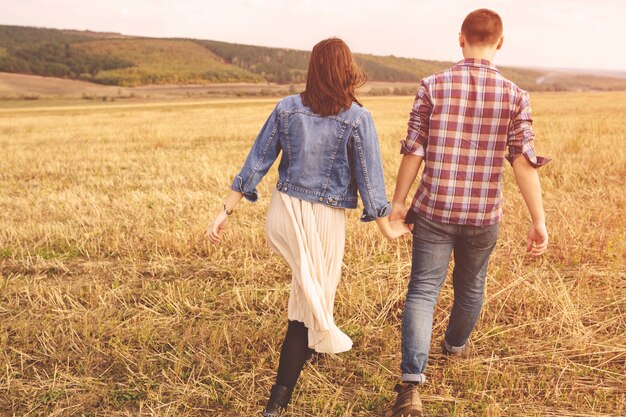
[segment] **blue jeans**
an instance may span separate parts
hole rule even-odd
[[[418,216],[413,231],[412,268],[403,316],[402,329],[402,382],[425,382],[424,371],[427,365],[431,339],[434,309],[449,266],[450,256],[454,251],[454,267],[453,274],[454,302],[444,339],[451,347],[462,347],[467,341],[479,317],[483,302],[486,273],[489,257],[496,243],[498,234],[498,225],[483,227],[440,223]]]

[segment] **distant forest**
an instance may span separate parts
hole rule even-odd
[[[128,37],[119,34],[75,31],[0,25],[0,71],[7,72],[77,79],[108,85],[133,86],[152,84],[192,84],[238,82],[293,84],[305,82],[310,53],[306,51],[245,45],[207,40]],[[502,72],[524,89],[535,91],[602,90],[626,90],[626,79],[577,74],[547,74],[546,71],[503,67]],[[450,66],[452,62],[445,62],[363,54],[355,54],[357,61],[372,81],[397,82],[418,82],[422,77]]]
[[[133,63],[109,57],[87,54],[71,45],[75,42],[94,38],[91,36],[68,33],[59,30],[55,30],[8,26],[0,26],[0,71],[77,79],[83,74],[94,75],[102,71],[133,66]]]

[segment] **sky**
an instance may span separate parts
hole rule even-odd
[[[0,24],[117,32],[129,35],[160,37],[188,37],[257,45],[309,50],[319,41],[335,35],[345,40],[354,52],[436,60],[455,61],[462,58],[458,43],[458,33],[464,17],[473,10],[485,7],[497,11],[503,19],[505,43],[496,58],[496,64],[527,67],[626,70],[626,0],[333,0],[62,0],[1,0],[0,5]]]

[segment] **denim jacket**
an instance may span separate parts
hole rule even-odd
[[[381,157],[376,131],[370,113],[355,103],[348,109],[336,115],[321,117],[303,104],[299,94],[282,99],[270,115],[257,137],[241,170],[232,183],[231,188],[243,194],[249,200],[255,202],[258,198],[257,185],[282,151],[279,167],[279,179],[276,186],[280,191],[300,199],[339,208],[357,208],[357,188],[364,206],[361,221],[370,221],[388,214],[390,205],[386,195]]]

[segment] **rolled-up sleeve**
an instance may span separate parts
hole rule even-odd
[[[281,150],[279,138],[280,128],[280,121],[278,104],[267,120],[256,138],[241,170],[234,179],[231,185],[231,189],[242,193],[247,200],[254,202],[258,199],[258,191],[256,187],[263,177],[268,171],[278,156]]]
[[[433,108],[433,104],[429,93],[428,84],[425,80],[422,80],[414,101],[412,109],[409,117],[406,140],[400,140],[401,148],[401,154],[419,154],[423,152],[423,148],[426,144],[429,131],[430,118]]]
[[[534,139],[535,137],[532,126],[532,112],[530,104],[529,94],[525,91],[521,91],[517,99],[516,112],[509,129],[507,144],[508,150],[506,158],[511,164],[518,156],[523,155],[536,169],[548,163],[552,159],[536,155],[534,145]]]
[[[384,174],[378,138],[372,118],[369,112],[365,112],[359,120],[353,134],[353,159],[355,163],[353,174],[356,180],[359,191],[364,207],[362,215],[360,219],[364,222],[371,221],[389,214],[390,207],[390,203],[387,198],[384,181]]]

